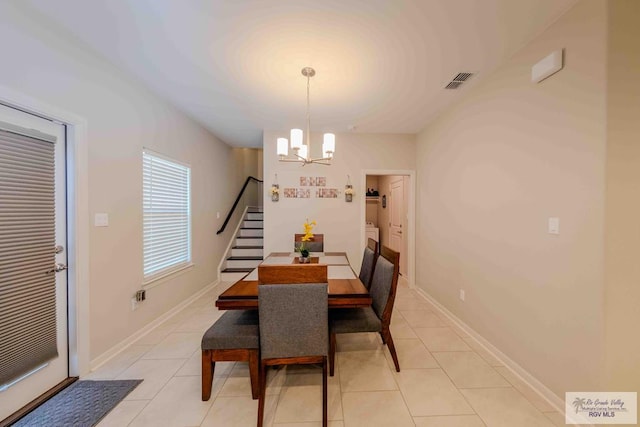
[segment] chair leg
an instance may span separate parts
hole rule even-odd
[[[392,357],[397,372],[400,372],[400,368],[396,351],[392,337],[390,332],[388,328],[383,331],[383,332],[386,337],[386,343],[388,347]]]
[[[335,363],[336,341],[336,334],[332,332],[330,333],[329,358],[329,366],[330,376],[334,377]]]
[[[260,392],[258,406],[258,412],[257,427],[262,427],[263,423],[266,389],[266,367],[264,363],[260,363],[260,382],[259,380],[260,387]]]
[[[327,359],[325,356],[323,359],[323,427],[327,427],[328,421],[328,397],[327,374]]]
[[[380,334],[382,341],[383,345],[386,345],[386,341],[384,333],[382,331],[378,334]]]
[[[259,361],[258,350],[249,350],[249,365],[252,396],[254,400],[259,398],[260,386],[261,382],[259,376]]]
[[[212,358],[212,350],[203,350],[202,353],[202,401],[208,401],[211,395],[212,388],[212,384],[214,373],[215,367],[215,363]]]

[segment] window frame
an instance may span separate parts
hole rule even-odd
[[[142,270],[143,276],[143,288],[154,282],[193,266],[192,257],[192,216],[191,195],[192,191],[191,184],[191,166],[187,163],[175,159],[147,148],[143,147],[142,154],[142,246],[143,266]],[[186,169],[187,178],[186,181],[187,192],[186,212],[187,216],[186,221],[187,232],[186,247],[180,245],[180,253],[186,250],[187,258],[155,270],[145,273],[147,265],[147,255],[145,247],[148,239],[145,235],[145,217],[148,212],[145,203],[147,196],[147,186],[145,183],[145,174],[147,173],[146,158],[148,155],[154,161],[154,158],[161,162],[167,162],[171,166],[178,167]],[[151,188],[154,186],[152,182]]]

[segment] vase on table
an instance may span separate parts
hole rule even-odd
[[[309,257],[309,251],[306,249],[301,249],[300,252],[299,263],[303,264],[308,263],[310,262]]]

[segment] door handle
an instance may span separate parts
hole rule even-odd
[[[63,271],[68,269],[68,266],[64,264],[60,263],[56,263],[53,269],[46,272],[48,273],[45,274],[51,274]]]

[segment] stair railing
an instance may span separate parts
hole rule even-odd
[[[216,234],[218,235],[223,233],[235,210],[241,199],[250,181],[254,181],[260,184],[264,182],[252,176],[248,176],[234,203],[225,220],[223,224]]]

